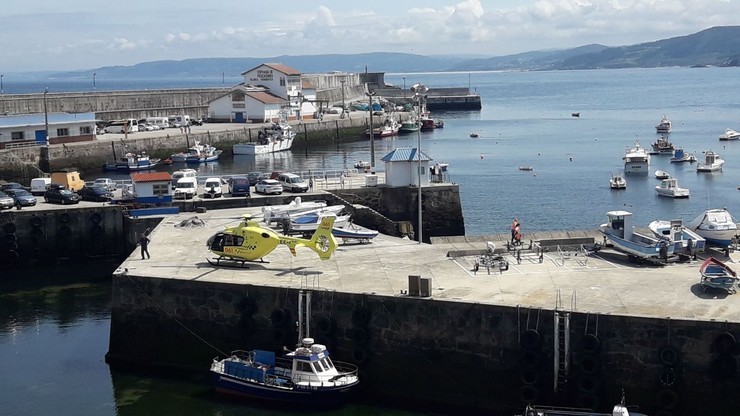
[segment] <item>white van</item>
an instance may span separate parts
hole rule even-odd
[[[41,177],[39,178],[32,178],[30,185],[30,191],[33,195],[38,196],[42,196],[47,190],[51,183],[51,177]]]
[[[146,119],[146,123],[153,125],[153,126],[157,126],[161,129],[165,129],[170,127],[169,121],[168,117],[150,117]]]
[[[183,177],[177,181],[174,192],[173,199],[192,199],[196,195],[198,186],[196,177]]]
[[[217,198],[223,196],[223,182],[221,178],[215,177],[211,177],[206,179],[204,187],[204,191],[203,196],[205,198]]]
[[[188,169],[184,169],[176,171],[172,173],[172,189],[175,189],[177,183],[179,179],[186,177],[191,177],[196,178],[197,176],[197,172],[196,170],[187,168]]]
[[[133,133],[139,131],[138,126],[138,120],[134,119],[127,119],[123,120],[118,120],[110,122],[105,128],[104,131],[106,133],[116,133],[120,134],[125,133]]]
[[[176,128],[183,127],[190,125],[190,117],[187,115],[170,115],[168,118],[169,125]]]

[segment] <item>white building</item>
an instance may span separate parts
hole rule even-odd
[[[260,123],[277,120],[279,111],[284,111],[289,114],[289,119],[312,118],[316,110],[314,103],[316,96],[316,89],[310,81],[303,82],[299,71],[283,64],[271,63],[265,63],[242,73],[244,79],[243,83],[233,87],[228,93],[209,102],[209,118],[214,121],[243,122],[256,122]]]
[[[157,205],[170,204],[172,201],[172,191],[171,187],[172,177],[168,172],[138,172],[130,174],[134,188],[134,192],[136,196],[136,202],[142,204],[150,204]]]
[[[395,187],[408,186],[418,186],[421,178],[421,187],[429,186],[429,163],[432,159],[426,155],[423,151],[417,153],[417,148],[397,148],[392,151],[381,159],[384,163],[385,173],[385,182],[387,186]]]
[[[90,141],[95,139],[95,113],[48,113],[46,119],[44,113],[22,115],[0,116],[0,149],[38,145],[69,143],[84,141]],[[47,118],[49,130],[47,144],[46,124]]]

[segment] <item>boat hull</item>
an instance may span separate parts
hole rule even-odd
[[[262,145],[255,143],[242,143],[233,145],[233,155],[249,155],[266,154],[290,150],[291,146],[292,148],[293,138],[289,138]]]
[[[647,259],[658,259],[667,257],[673,255],[674,246],[665,241],[660,241],[653,243],[642,243],[638,241],[639,240],[649,241],[653,239],[635,232],[633,235],[637,240],[632,240],[628,240],[604,231],[603,225],[600,230],[604,235],[613,245],[617,249],[637,257]]]
[[[212,371],[212,380],[214,387],[218,392],[245,398],[256,399],[291,404],[320,405],[334,405],[339,404],[346,400],[347,394],[354,385],[328,386],[304,386],[296,385],[292,388],[271,386]]]
[[[731,245],[737,233],[737,226],[729,213],[724,209],[711,209],[705,211],[685,226],[706,240],[708,244],[724,247]]]

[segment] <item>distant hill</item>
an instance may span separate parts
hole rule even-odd
[[[403,53],[328,54],[322,55],[298,56],[286,55],[264,58],[200,58],[177,61],[162,61],[146,62],[131,66],[112,66],[80,71],[63,72],[49,74],[55,78],[90,78],[93,72],[99,76],[113,79],[140,78],[190,78],[213,77],[224,73],[231,78],[265,62],[278,62],[295,68],[305,73],[319,73],[332,71],[359,72],[394,72],[398,73],[415,72],[507,70],[545,70],[677,66],[740,66],[740,25],[710,28],[694,34],[630,46],[612,47],[594,44],[563,50],[535,51],[498,57],[478,58],[451,55],[443,56],[427,56]]]

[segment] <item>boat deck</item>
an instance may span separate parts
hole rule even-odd
[[[128,274],[136,276],[298,288],[308,286],[343,292],[398,296],[408,289],[408,275],[418,275],[431,278],[432,298],[440,300],[553,309],[558,291],[567,306],[575,293],[577,301],[575,310],[594,313],[663,318],[740,322],[740,304],[723,290],[702,290],[699,269],[707,252],[694,261],[660,266],[630,264],[626,255],[605,248],[589,256],[577,251],[558,250],[554,245],[540,256],[526,250],[521,252],[518,260],[514,253],[505,251],[507,236],[437,238],[435,244],[419,244],[415,241],[380,235],[368,244],[340,243],[331,260],[321,262],[313,252],[304,247],[297,248],[297,257],[292,257],[286,247],[278,247],[265,258],[266,262],[246,263],[246,268],[212,266],[205,260],[213,255],[206,248],[207,238],[228,225],[235,225],[246,211],[258,217],[261,210],[240,208],[210,211],[202,214],[183,213],[165,218],[151,235],[150,260],[141,260],[137,248],[118,270],[128,269]],[[487,240],[494,241],[509,264],[508,270],[480,268],[474,271],[476,261],[485,250]],[[522,241],[573,238],[602,240],[600,234],[595,230],[525,234]],[[206,223],[204,227],[180,228],[174,226],[196,215]],[[731,265],[740,259],[740,254],[730,253],[729,259],[722,252],[712,254]]]

